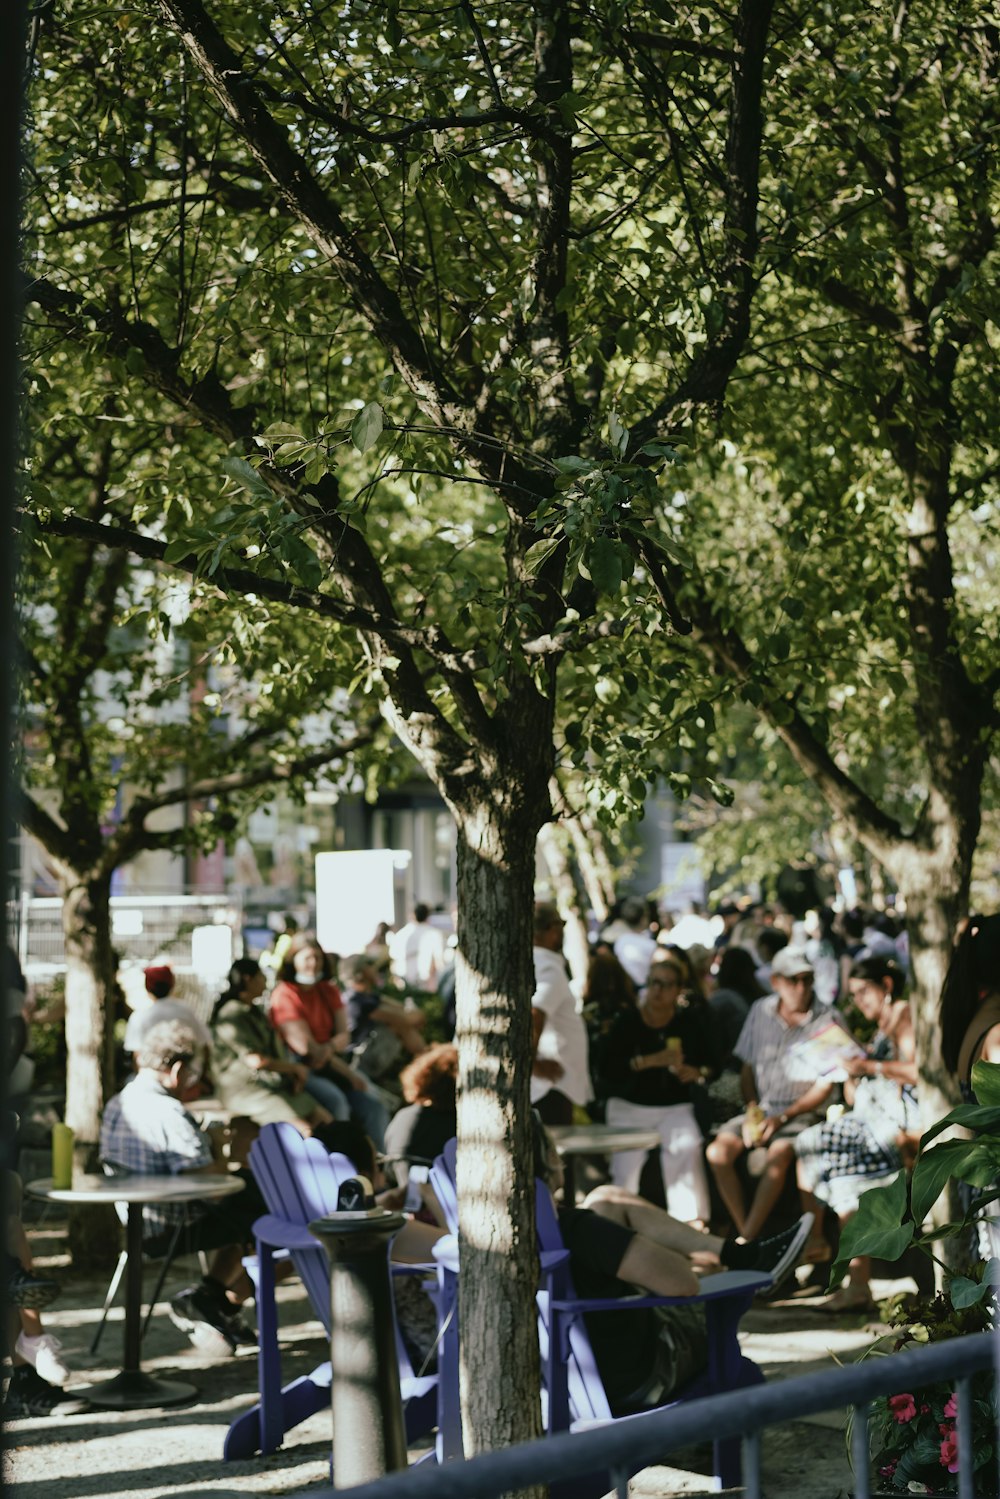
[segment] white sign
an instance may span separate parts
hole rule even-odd
[[[229,926],[218,924],[196,926],[192,932],[192,968],[199,977],[210,985],[227,975],[233,960],[233,933]]]
[[[364,950],[380,922],[395,924],[394,873],[401,858],[409,859],[409,853],[383,849],[366,851],[324,852],[317,855],[315,863],[316,881],[317,938],[325,951],[346,957]]]

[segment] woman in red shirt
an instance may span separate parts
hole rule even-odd
[[[340,1055],[349,1043],[347,1014],[338,988],[332,978],[333,970],[329,958],[312,935],[305,933],[296,936],[287,948],[267,1010],[272,1025],[279,1031],[293,1055],[310,1069],[305,1089],[339,1120],[354,1116],[381,1151],[384,1147],[384,1134],[389,1114],[362,1074],[354,1070]]]

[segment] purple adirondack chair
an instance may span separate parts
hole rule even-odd
[[[308,1232],[308,1224],[336,1210],[340,1182],[357,1174],[352,1164],[343,1155],[329,1154],[318,1141],[304,1139],[289,1123],[265,1125],[250,1150],[250,1166],[270,1212],[253,1224],[257,1247],[256,1261],[246,1262],[254,1283],[257,1302],[259,1402],[231,1423],[224,1445],[224,1458],[229,1460],[270,1453],[279,1448],[286,1432],[330,1403],[331,1366],[329,1360],[282,1388],[274,1268],[276,1259],[290,1256],[306,1289],[315,1314],[328,1333],[330,1325],[330,1285],[328,1260],[318,1241]],[[397,1329],[397,1344],[407,1435],[410,1442],[437,1425],[437,1375],[417,1376]],[[420,1267],[392,1267],[424,1274]]]
[[[669,1405],[762,1383],[764,1377],[758,1366],[742,1354],[738,1339],[739,1322],[756,1294],[770,1284],[770,1276],[754,1272],[729,1271],[702,1278],[698,1297],[634,1296],[584,1299],[576,1295],[553,1200],[546,1185],[536,1181],[536,1223],[541,1265],[540,1289],[537,1297],[539,1337],[543,1380],[543,1422],[547,1434],[582,1428],[593,1423],[633,1417],[613,1417],[586,1328],[583,1314],[605,1311],[641,1310],[657,1306],[704,1304],[708,1339],[708,1366]],[[455,1187],[455,1141],[450,1142],[431,1170],[431,1181],[451,1232],[457,1234],[457,1197]],[[713,1472],[720,1488],[737,1486],[740,1481],[740,1439],[731,1439],[713,1444]],[[610,1488],[610,1476],[595,1473],[586,1494],[601,1495]],[[451,1392],[445,1404],[451,1412],[458,1411],[457,1392]],[[579,1479],[574,1486],[574,1495],[586,1499]],[[461,1432],[449,1439],[460,1450]],[[457,1369],[457,1349],[447,1367]]]

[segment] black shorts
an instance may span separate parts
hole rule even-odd
[[[565,1246],[570,1253],[574,1279],[579,1284],[590,1283],[594,1277],[616,1279],[624,1256],[635,1235],[634,1231],[585,1207],[559,1211],[559,1222]],[[603,1291],[586,1290],[580,1294],[616,1294],[616,1290],[610,1289]],[[633,1288],[619,1285],[617,1294]]]
[[[205,1204],[204,1210],[185,1225],[180,1240],[181,1252],[211,1251],[237,1244],[253,1249],[253,1223],[269,1211],[252,1175],[246,1170],[236,1173],[245,1185],[241,1193]],[[166,1255],[173,1232],[172,1228],[143,1240],[143,1251],[153,1259]]]

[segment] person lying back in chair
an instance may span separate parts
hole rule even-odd
[[[609,1184],[593,1190],[579,1207],[558,1209],[559,1224],[577,1293],[584,1297],[630,1296],[637,1290],[666,1297],[694,1297],[700,1291],[700,1275],[726,1270],[756,1271],[773,1277],[764,1296],[772,1298],[800,1260],[812,1226],[812,1214],[804,1214],[795,1226],[771,1238],[742,1243],[694,1228],[625,1189]],[[615,1414],[649,1408],[666,1400],[706,1365],[707,1349],[702,1305],[599,1312],[584,1318],[609,1403]],[[562,1163],[540,1120],[534,1115],[536,1172],[553,1193],[562,1185]]]

